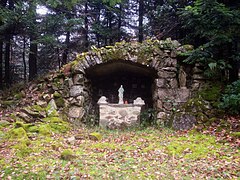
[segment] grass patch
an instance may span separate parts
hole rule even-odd
[[[123,131],[115,131],[105,130],[97,128],[91,129],[80,128],[76,131],[69,131],[65,133],[56,133],[45,136],[37,136],[31,139],[29,143],[25,143],[22,148],[18,145],[19,140],[15,142],[4,140],[0,140],[3,147],[0,152],[0,179],[7,179],[10,175],[12,179],[96,179],[175,179],[181,177],[185,179],[233,179],[239,177],[239,150],[228,145],[218,144],[213,136],[205,135],[197,133],[178,133],[163,129],[160,130],[152,128],[127,130]],[[92,132],[97,132],[103,136],[97,141],[88,138]],[[83,138],[74,141],[70,143],[66,139],[81,134]]]

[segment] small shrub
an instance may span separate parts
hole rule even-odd
[[[240,112],[240,80],[234,82],[226,88],[224,94],[222,96],[222,101],[219,106],[219,107],[223,109],[231,114],[239,114]]]
[[[140,114],[140,120],[141,126],[146,127],[146,126],[155,125],[157,124],[157,112],[153,109],[148,109],[144,111]]]

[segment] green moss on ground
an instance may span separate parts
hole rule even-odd
[[[217,144],[216,141],[215,137],[207,135],[199,134],[190,134],[190,135],[179,137],[175,139],[166,146],[166,149],[167,153],[173,156],[179,156],[183,157],[187,159],[199,159],[208,157],[213,155],[218,157],[219,155],[218,151],[217,150],[220,146],[220,144]]]
[[[30,141],[30,143],[25,142],[23,145],[19,144],[13,148],[14,144],[1,144],[3,152],[8,152],[0,156],[1,178],[6,180],[10,175],[12,179],[72,179],[82,176],[88,177],[90,179],[134,179],[174,179],[177,177],[183,177],[186,179],[236,179],[240,175],[238,170],[239,158],[239,150],[227,144],[225,145],[217,143],[214,137],[197,133],[193,131],[186,133],[177,133],[167,129],[158,130],[153,128],[125,130],[123,131],[116,131],[104,130],[97,128],[93,131],[100,133],[104,138],[100,141],[93,141],[87,138],[80,139],[76,139],[73,144],[65,140],[76,134],[82,134],[81,136],[87,137],[93,129],[80,128],[77,130],[61,134],[56,133],[52,136],[37,136]],[[220,170],[224,166],[224,171]]]
[[[11,139],[28,139],[27,133],[23,127],[17,127],[19,128],[15,128],[9,131],[8,133],[8,137]]]

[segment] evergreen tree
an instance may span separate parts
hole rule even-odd
[[[220,3],[216,0],[197,0],[194,4],[194,6],[188,6],[183,10],[181,14],[181,18],[183,19],[184,27],[189,32],[188,37],[190,43],[193,43],[198,47],[192,52],[187,60],[191,63],[195,62],[199,62],[204,65],[206,75],[217,78],[221,77],[222,73],[226,70],[230,70],[230,80],[233,81],[238,79],[238,74],[240,55],[239,43],[240,35],[239,31],[240,23],[240,11],[237,9],[231,9],[224,4]]]

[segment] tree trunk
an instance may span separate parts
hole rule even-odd
[[[34,37],[30,37],[30,46],[29,61],[29,80],[33,80],[37,75],[37,44],[36,42],[32,42],[36,40],[36,37],[32,36]]]
[[[3,76],[2,72],[3,68],[2,69],[3,61],[3,44],[1,40],[0,41],[0,89],[4,88],[3,87],[3,77],[2,74]]]
[[[33,80],[37,75],[37,56],[38,46],[36,42],[37,38],[36,32],[35,28],[32,29],[34,29],[32,33],[31,31],[30,38],[30,44],[29,61],[29,80]],[[33,13],[33,26],[37,25],[36,24],[36,5],[33,3],[30,4],[30,9]]]
[[[10,79],[10,58],[11,52],[10,54],[11,48],[11,44],[12,34],[14,30],[12,28],[8,28],[7,34],[5,36],[6,40],[5,51],[5,74],[4,72],[5,78],[4,77],[5,81],[5,83],[8,87],[11,84]],[[9,0],[8,8],[9,10],[13,10],[14,8],[14,2],[11,0]],[[5,3],[4,1],[3,3]]]
[[[70,31],[67,31],[66,36],[65,45],[66,43],[66,48],[64,50],[62,57],[62,66],[66,64],[67,64],[68,55],[69,51],[70,36]]]
[[[5,79],[5,83],[8,87],[11,84],[10,79],[10,53],[11,47],[10,49],[11,45],[11,35],[9,34],[5,36],[6,38],[5,53],[5,70],[4,74],[5,76],[4,81]]]
[[[138,19],[139,23],[139,27],[138,28],[139,32],[138,36],[139,42],[142,42],[143,40],[143,22],[144,8],[144,4],[143,0],[139,0],[139,21]]]
[[[3,40],[1,37],[0,42],[0,89],[3,89],[3,85],[4,87],[3,82]],[[7,0],[2,0],[0,3],[0,7],[2,8],[6,7]],[[1,27],[2,23],[0,20],[0,25]]]
[[[26,60],[25,56],[26,52],[25,54],[26,48],[26,39],[24,35],[23,40],[23,47],[22,56],[23,60],[24,72],[24,80],[25,84],[27,80],[27,75],[26,64]]]

